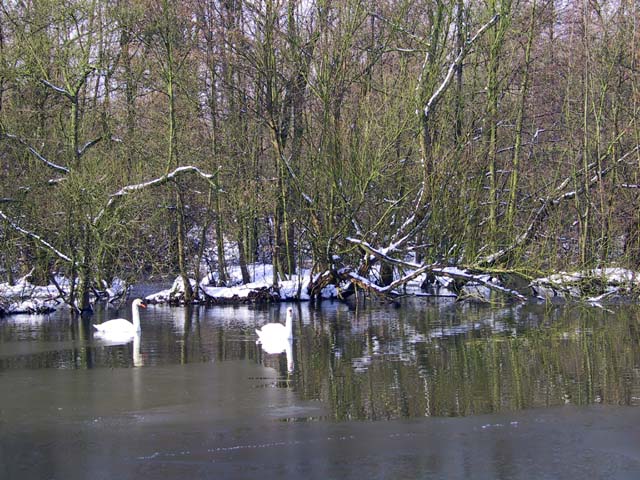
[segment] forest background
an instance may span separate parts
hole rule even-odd
[[[640,124],[638,118],[640,102],[640,6],[633,0],[308,0],[205,1],[201,0],[8,0],[0,9],[0,262],[4,282],[30,272],[34,282],[47,283],[54,271],[73,280],[69,304],[87,305],[91,288],[118,277],[137,279],[157,273],[200,279],[212,270],[221,285],[228,281],[228,264],[237,262],[246,283],[252,262],[273,263],[274,284],[305,266],[313,270],[315,287],[347,279],[361,285],[393,286],[407,269],[451,265],[528,275],[568,268],[583,269],[612,265],[637,268],[640,261]]]

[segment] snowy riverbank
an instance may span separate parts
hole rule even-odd
[[[273,286],[273,269],[271,265],[255,264],[250,266],[250,272],[253,281],[242,285],[240,267],[230,267],[228,286],[216,286],[214,279],[211,275],[202,280],[196,289],[196,281],[191,278],[191,285],[196,295],[196,301],[203,303],[211,303],[215,304],[272,301],[306,301],[310,299],[308,291],[311,279],[310,271],[304,271],[299,275],[294,275],[288,280],[280,281],[277,288]],[[184,296],[184,285],[181,277],[177,277],[170,288],[158,292],[144,297],[149,303],[182,303]],[[339,294],[337,286],[330,285],[322,289],[321,297],[328,299],[338,298]]]
[[[532,280],[523,290],[528,290],[525,294],[506,288],[498,277],[452,267],[444,267],[435,272],[422,273],[394,292],[398,295],[469,298],[489,300],[493,292],[515,293],[517,299],[529,299],[541,301],[560,300],[579,300],[594,305],[623,298],[636,299],[640,290],[640,273],[622,268],[607,268],[578,272],[562,272]],[[213,275],[209,275],[199,283],[192,279],[191,284],[196,296],[195,303],[214,305],[219,304],[278,302],[283,301],[308,301],[310,297],[311,274],[308,270],[278,283],[277,288],[273,284],[273,271],[271,265],[256,264],[248,266],[252,281],[242,285],[240,267],[229,267],[227,286],[217,286]],[[66,305],[64,298],[69,292],[69,281],[59,276],[52,285],[39,286],[30,284],[28,274],[13,285],[0,283],[0,315],[24,313],[48,313]],[[184,291],[182,279],[178,276],[170,287],[145,296],[148,303],[184,304]],[[94,299],[112,301],[123,298],[128,291],[128,286],[117,278],[111,285],[104,285],[102,290],[94,292]],[[329,285],[320,290],[320,299],[342,299],[351,293],[349,281],[340,285]],[[373,284],[375,280],[362,279]]]

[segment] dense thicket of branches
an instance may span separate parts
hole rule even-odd
[[[211,0],[16,0],[3,2],[0,13],[0,185],[0,254],[6,279],[11,280],[18,264],[42,278],[59,269],[80,282],[76,295],[82,300],[92,282],[151,269],[193,275],[207,251],[218,253],[215,265],[221,280],[226,279],[225,242],[237,245],[242,266],[257,259],[272,261],[280,278],[294,272],[301,261],[310,262],[318,272],[349,264],[366,274],[371,257],[360,241],[393,258],[427,262],[551,269],[571,265],[583,267],[614,263],[636,266],[640,262],[639,211],[640,10],[635,0],[483,0],[314,0],[215,1]],[[386,262],[380,281],[388,285],[394,265]]]

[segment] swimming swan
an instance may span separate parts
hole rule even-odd
[[[93,324],[93,327],[97,330],[96,334],[103,336],[114,337],[132,337],[135,335],[140,333],[140,318],[138,308],[146,308],[146,306],[141,299],[137,299],[132,302],[132,317],[133,323],[125,319],[120,318],[108,321],[101,324]]]
[[[287,310],[285,324],[277,323],[270,323],[265,325],[260,329],[255,330],[258,337],[257,343],[259,343],[265,346],[269,346],[282,343],[293,338],[293,310],[290,306]]]

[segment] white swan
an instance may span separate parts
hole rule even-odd
[[[285,324],[277,323],[270,323],[265,325],[260,329],[255,330],[258,337],[257,343],[259,343],[265,346],[274,344],[276,345],[280,344],[284,345],[284,342],[293,338],[293,310],[290,306],[287,310]]]
[[[146,306],[141,299],[137,299],[132,302],[132,319],[133,323],[125,319],[120,318],[111,320],[100,324],[93,324],[93,327],[97,330],[96,335],[112,338],[115,337],[121,338],[132,337],[140,333],[140,318],[138,308],[146,308]]]

